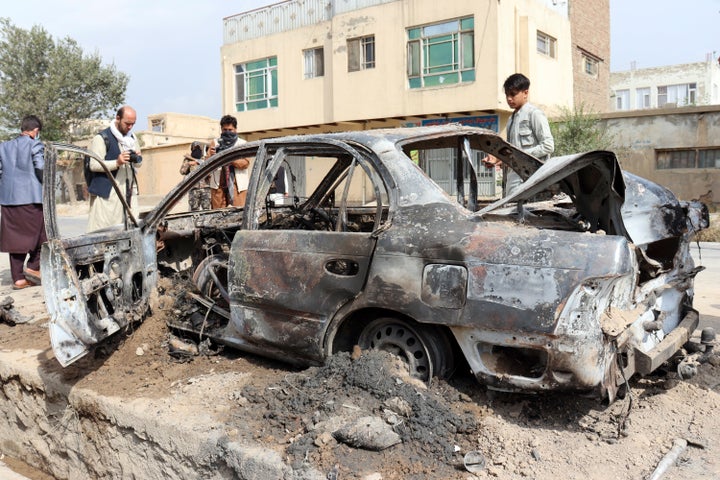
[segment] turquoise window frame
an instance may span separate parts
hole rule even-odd
[[[407,29],[407,67],[408,85],[411,89],[427,87],[434,87],[475,81],[474,20],[473,16],[456,19],[422,26],[417,26]]]
[[[235,99],[236,111],[241,112],[269,108],[278,106],[278,86],[277,57],[268,57],[235,65]]]

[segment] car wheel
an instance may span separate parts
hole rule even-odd
[[[207,257],[200,262],[193,275],[193,281],[202,295],[213,301],[219,306],[227,309],[229,305],[229,297],[227,292],[228,278],[228,256],[225,254],[215,254]]]
[[[378,318],[369,323],[361,332],[357,344],[363,349],[375,349],[389,352],[402,358],[408,365],[411,376],[426,381],[434,376],[443,377],[449,376],[452,370],[453,360],[452,348],[446,335],[439,329],[433,326],[413,324],[404,320],[393,318]]]

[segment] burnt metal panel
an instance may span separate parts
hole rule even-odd
[[[458,309],[462,307],[465,303],[467,292],[467,279],[468,275],[467,270],[464,266],[441,264],[430,264],[425,266],[423,274],[422,289],[421,297],[423,302],[430,306],[445,308]]]
[[[627,186],[626,193],[626,202],[622,209],[623,217],[626,227],[633,242],[638,245],[646,245],[656,241],[683,235],[687,230],[686,215],[679,201],[671,191],[657,184],[632,174],[624,172]]]
[[[299,355],[319,355],[321,343],[320,338],[325,324],[342,305],[357,295],[365,283],[375,240],[367,233],[278,230],[269,235],[269,231],[239,231],[233,241],[229,265],[229,291],[233,307],[232,316],[234,327],[247,343],[280,346]],[[339,269],[338,265],[343,263],[352,267]]]

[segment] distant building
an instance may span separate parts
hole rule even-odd
[[[190,151],[190,146],[193,141],[207,142],[219,136],[219,119],[213,119],[208,117],[176,113],[162,113],[148,116],[148,130],[134,129],[135,133],[142,145],[143,166],[137,170],[140,193],[147,196],[163,196],[176,186],[184,177],[178,172],[184,155]]]
[[[720,66],[712,54],[707,54],[706,61],[702,62],[638,69],[632,68],[628,71],[614,72],[610,73],[611,102],[609,111],[622,111],[691,106],[714,105],[720,104]]]
[[[720,204],[720,130],[720,105],[654,109],[642,109],[625,112],[613,112],[602,115],[602,120],[613,138],[616,150],[624,169],[665,186],[675,193],[682,200],[701,199],[711,207]]]

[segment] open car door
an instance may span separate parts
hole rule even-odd
[[[41,257],[42,285],[50,319],[49,326],[52,349],[61,365],[67,366],[85,355],[91,347],[101,342],[132,322],[143,318],[149,307],[150,292],[154,291],[157,281],[155,237],[154,232],[144,233],[130,211],[112,175],[106,172],[126,209],[128,228],[120,225],[85,234],[83,224],[69,230],[69,235],[61,235],[55,198],[58,191],[58,170],[63,169],[69,171],[78,170],[86,156],[101,160],[91,152],[76,146],[61,144],[52,144],[47,147],[44,175],[44,210],[48,242],[43,246]]]

